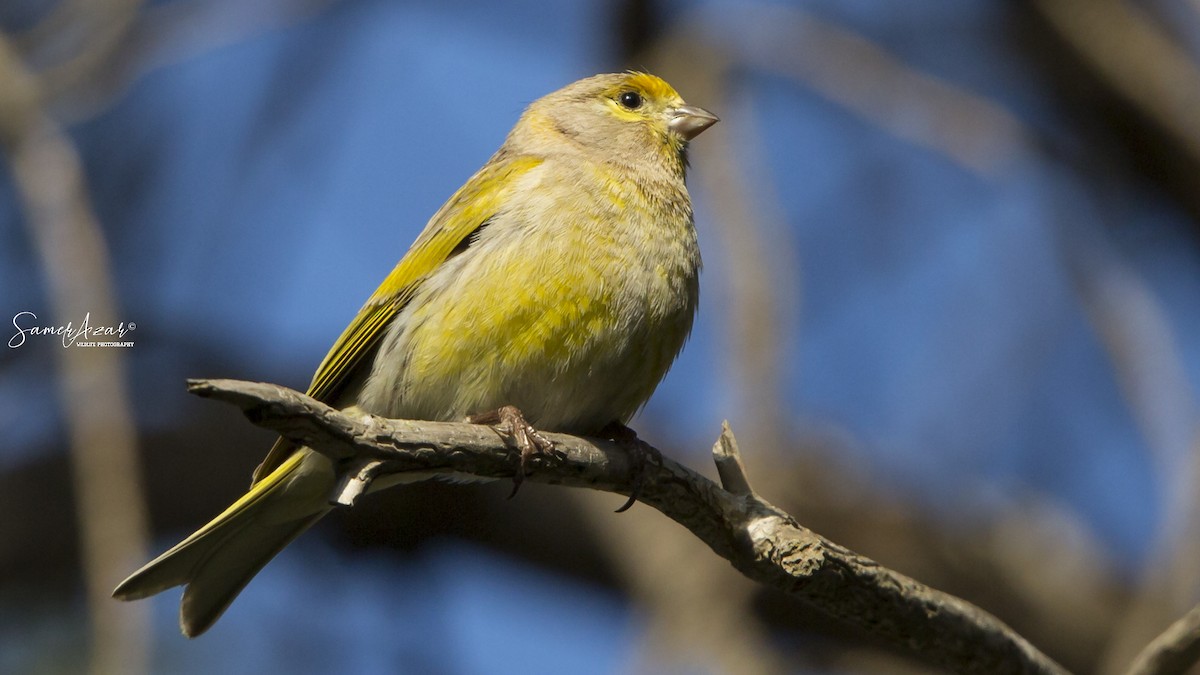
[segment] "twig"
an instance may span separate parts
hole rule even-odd
[[[749,578],[807,602],[882,639],[908,649],[927,662],[962,673],[1062,673],[1067,672],[993,616],[963,600],[928,587],[831,542],[799,525],[787,514],[753,494],[737,495],[665,457],[661,465],[646,465],[640,499],[682,525]],[[223,380],[193,380],[188,383],[190,392],[238,405],[252,422],[333,458],[344,472],[360,472],[363,461],[380,460],[379,474],[446,469],[486,477],[512,477],[519,457],[488,428],[479,425],[351,417],[289,389],[270,384]],[[527,480],[576,487],[585,487],[628,495],[633,486],[630,462],[615,442],[548,433],[558,453],[536,457]],[[737,452],[731,443],[726,451]]]
[[[343,473],[334,497],[333,502],[341,506],[354,506],[357,502],[358,498],[365,494],[370,484],[381,470],[383,464],[379,459],[362,462],[357,471]]]
[[[753,492],[740,457],[740,453],[737,442],[732,433],[728,421],[724,421],[722,425],[722,432],[713,448],[714,459],[722,485],[728,491],[734,495],[739,496],[752,495]]]

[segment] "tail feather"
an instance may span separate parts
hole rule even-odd
[[[333,479],[329,460],[306,449],[299,451],[266,477],[254,485],[248,493],[199,530],[131,575],[114,590],[113,596],[124,601],[148,597],[172,587],[186,584],[180,612],[181,629],[189,638],[201,634],[213,624],[251,579],[279,552],[329,510],[327,500]]]
[[[180,605],[180,628],[187,637],[195,637],[206,631],[223,613],[254,576],[285,547],[324,515],[323,511],[307,518],[282,524],[265,526],[249,524],[229,538],[224,544],[214,547],[202,565],[197,568],[189,579]]]

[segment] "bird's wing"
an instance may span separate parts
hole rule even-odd
[[[354,319],[341,335],[320,364],[307,391],[308,396],[327,403],[335,399],[351,376],[377,344],[385,329],[411,298],[417,287],[441,264],[471,243],[471,237],[494,217],[508,200],[523,176],[542,163],[541,158],[532,156],[505,157],[502,150],[455,193],[431,219],[410,249],[367,301]],[[281,437],[253,474],[253,485],[283,463],[294,450],[294,445]]]

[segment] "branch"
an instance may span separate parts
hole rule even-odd
[[[737,447],[726,428],[716,447],[723,475],[734,493],[670,459],[646,465],[639,499],[685,527],[748,578],[809,603],[888,642],[907,649],[925,661],[961,673],[1063,673],[1067,672],[996,618],[965,601],[923,585],[829,541],[797,524],[791,517],[751,492],[737,457]],[[276,385],[228,380],[190,380],[191,393],[236,404],[254,424],[274,431],[333,459],[341,478],[333,503],[351,504],[373,478],[392,473],[447,470],[494,478],[512,477],[519,462],[517,454],[493,428],[474,424],[397,420],[342,413],[299,393]],[[532,458],[528,481],[587,488],[628,495],[634,484],[630,463],[618,442],[547,433],[556,453]]]

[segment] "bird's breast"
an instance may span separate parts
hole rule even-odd
[[[590,432],[614,420],[625,421],[645,402],[679,351],[691,327],[698,294],[699,253],[686,194],[664,194],[588,177],[592,190],[580,190],[577,183],[542,183],[497,215],[467,250],[443,264],[425,281],[389,328],[359,402],[365,409],[391,416],[424,419],[457,419],[505,405],[517,405],[532,423],[547,430]]]

